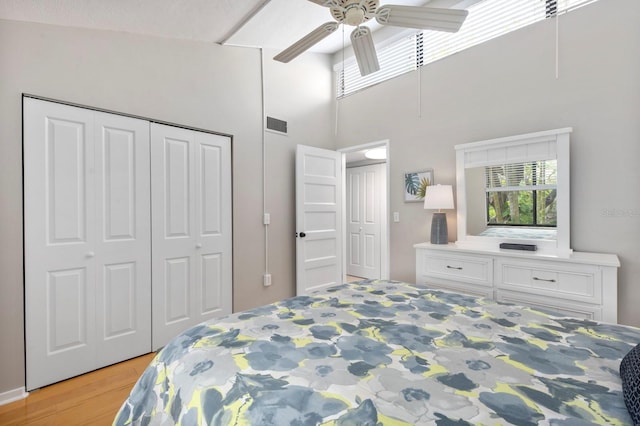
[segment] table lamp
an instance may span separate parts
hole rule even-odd
[[[424,209],[439,210],[433,214],[431,228],[431,244],[448,244],[448,231],[446,218],[446,214],[439,211],[442,209],[454,209],[452,185],[441,185],[432,185],[427,187],[424,199]]]

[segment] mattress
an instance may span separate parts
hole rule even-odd
[[[622,357],[640,341],[640,330],[632,327],[560,316],[530,308],[394,281],[367,281],[340,285],[305,296],[300,296],[203,323],[178,335],[156,355],[123,404],[113,424],[246,425],[427,425],[508,424],[525,425],[632,424],[624,403],[618,370]]]

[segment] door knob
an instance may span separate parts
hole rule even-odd
[[[299,236],[302,238],[306,237],[306,233],[304,232],[300,232]]]
[[[201,243],[197,243],[195,247],[198,249],[202,248],[202,244]]]
[[[95,252],[91,251],[89,251],[86,255],[87,258],[93,258],[95,256]]]

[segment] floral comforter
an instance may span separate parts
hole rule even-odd
[[[177,336],[158,354],[140,378],[117,415],[114,424],[247,425],[425,425],[510,424],[525,425],[631,424],[624,404],[618,370],[621,358],[640,340],[640,329],[556,316],[533,309],[392,281],[366,281],[338,286],[307,296],[300,296],[198,325]]]

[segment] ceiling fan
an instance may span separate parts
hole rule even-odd
[[[360,25],[374,17],[380,25],[396,26],[410,28],[451,32],[457,32],[468,14],[467,10],[436,8],[420,6],[388,5],[379,6],[379,0],[308,0],[319,5],[328,7],[335,21],[330,21],[323,24],[274,57],[275,60],[286,63],[290,61],[335,31],[341,23],[355,27],[350,37],[361,75],[366,75],[380,70],[371,31],[367,26]]]

